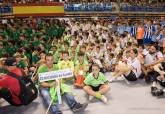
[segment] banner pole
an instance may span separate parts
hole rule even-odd
[[[59,85],[56,87],[57,91],[58,103],[61,104],[62,104],[62,101],[60,88],[60,80],[58,79],[56,79],[56,83]]]

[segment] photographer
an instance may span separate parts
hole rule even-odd
[[[13,105],[21,105],[21,102],[18,96],[19,96],[20,90],[19,81],[16,79],[11,77],[6,74],[0,76],[1,77],[0,80],[0,97],[4,98],[6,101]],[[7,58],[4,63],[4,66],[0,66],[4,68],[5,68],[10,72],[17,74],[18,76],[22,76],[22,73],[20,69],[16,67],[16,62],[15,58]]]

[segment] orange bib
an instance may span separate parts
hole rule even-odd
[[[144,35],[144,28],[138,27],[137,32],[137,39],[143,39]]]
[[[163,53],[165,53],[165,36],[163,39]]]

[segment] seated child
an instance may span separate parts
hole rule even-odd
[[[109,91],[110,87],[108,84],[108,82],[103,73],[100,72],[100,69],[98,65],[97,64],[93,64],[92,67],[92,73],[89,74],[84,81],[85,86],[83,87],[85,88],[83,88],[86,93],[97,98],[98,99],[102,100],[105,103],[107,103],[107,98],[103,95],[105,94]]]
[[[79,88],[83,87],[83,82],[86,76],[88,69],[88,64],[84,59],[84,53],[83,52],[79,52],[78,55],[78,62],[75,66],[74,74],[75,76],[76,81],[75,79],[75,84],[73,84],[77,87],[81,87]]]

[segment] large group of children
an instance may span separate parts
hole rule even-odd
[[[107,18],[75,19],[51,19],[33,18],[31,17],[27,19],[14,19],[2,20],[2,23],[0,27],[1,32],[0,37],[0,66],[3,66],[5,59],[9,57],[14,57],[16,60],[16,66],[24,70],[26,74],[37,72],[36,74],[46,72],[70,68],[74,74],[74,78],[68,78],[60,81],[62,93],[66,99],[71,109],[75,112],[86,107],[86,105],[77,102],[70,93],[70,90],[66,83],[72,83],[77,88],[83,88],[86,93],[99,99],[106,103],[107,99],[104,94],[108,92],[110,88],[109,83],[122,77],[124,80],[131,81],[136,81],[139,79],[143,79],[148,83],[152,82],[151,93],[155,96],[159,96],[164,94],[165,90],[157,87],[158,82],[165,88],[165,64],[164,60],[165,44],[165,21],[164,17],[157,19],[145,19],[138,21],[126,20],[117,18],[115,21]],[[56,85],[58,85],[56,81],[51,81],[39,83],[39,90],[47,106],[51,103],[52,98],[54,102],[57,101],[56,92]],[[56,114],[60,114],[61,112],[56,105],[52,105],[50,110]],[[112,80],[107,80],[103,73],[112,72]],[[32,78],[34,82],[37,82],[37,75]],[[0,73],[5,73],[2,68]]]

